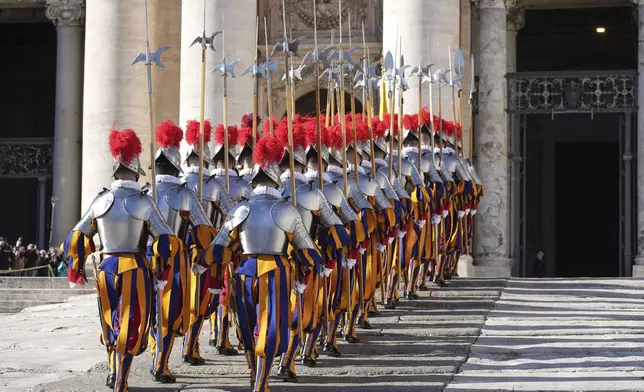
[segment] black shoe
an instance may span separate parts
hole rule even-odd
[[[394,303],[399,303],[400,302],[400,298],[396,298],[394,301]]]
[[[296,383],[298,382],[298,379],[295,373],[294,373],[287,368],[283,366],[280,366],[278,370],[277,377],[278,378],[285,382],[289,382]]]
[[[233,356],[238,355],[238,351],[233,348],[229,348],[224,346],[225,347],[218,347],[217,350],[218,354],[226,356]]]
[[[451,276],[453,277],[451,278],[456,278],[460,277],[458,273],[457,272],[453,272]]]
[[[369,317],[379,316],[381,314],[377,309],[375,310],[369,311],[368,314]]]
[[[327,343],[325,343],[322,350],[322,354],[333,357],[341,357],[341,354],[337,347],[334,346]]]
[[[176,381],[176,377],[172,375],[165,374],[162,372],[154,372],[153,377],[153,381],[159,382],[164,384],[175,383]]]
[[[347,342],[353,344],[360,343],[360,339],[352,336],[347,336],[346,339]]]
[[[434,283],[440,287],[448,287],[448,285],[444,280],[437,277],[437,278],[434,279]]]
[[[209,346],[213,347],[217,347],[217,340],[213,339],[211,339],[211,341],[210,339],[208,343],[209,345]]]
[[[421,286],[417,286],[417,290],[420,291],[427,291],[430,289],[427,286],[423,285]]]
[[[316,366],[317,363],[312,357],[308,356],[307,356],[302,359],[302,363],[303,365],[308,367],[312,367]]]
[[[368,321],[366,321],[363,319],[359,319],[358,323],[358,327],[362,329],[370,330],[373,329],[373,328]]]
[[[107,377],[105,385],[111,389],[114,389],[115,384],[116,380],[116,375],[114,374],[109,374]]]
[[[391,300],[386,300],[385,305],[384,303],[384,308],[387,309],[392,310],[396,308],[395,303]]]
[[[205,365],[206,363],[206,361],[202,358],[194,358],[187,356],[183,356],[183,362],[186,363],[190,364],[192,366],[198,366]]]
[[[446,274],[444,274],[444,279],[446,280],[450,280],[452,279],[452,275],[448,273]]]
[[[408,292],[406,297],[408,298],[406,299],[412,300],[416,300],[420,297],[416,294],[411,292]]]

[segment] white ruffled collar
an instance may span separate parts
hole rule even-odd
[[[255,195],[270,195],[280,199],[282,199],[282,195],[280,191],[277,189],[263,185],[261,186],[257,186],[257,187],[253,189],[252,194]]]
[[[296,182],[297,181],[302,183],[306,183],[310,180],[302,173],[298,172],[294,172]],[[285,180],[290,179],[290,170],[287,170],[280,175],[280,180],[284,181]]]
[[[193,165],[188,167],[184,170],[183,169],[184,174],[198,174],[199,172],[199,166],[197,166]],[[204,174],[207,175],[208,169],[204,168]]]
[[[422,145],[421,148],[422,152],[434,152],[433,148],[431,146],[427,145]]]
[[[359,175],[366,175],[366,172],[364,167],[358,166],[358,171]],[[349,172],[353,172],[354,170],[354,165],[352,164],[351,163],[348,167],[347,171]]]
[[[239,173],[240,176],[252,175],[255,173],[254,168],[245,168],[240,170]]]
[[[319,174],[317,170],[309,170],[304,174],[308,180],[317,180]],[[326,182],[331,182],[331,179],[329,173],[325,172],[323,174],[323,181]]]
[[[328,165],[327,167],[327,171],[330,173],[337,175],[341,175],[343,174],[343,170],[341,167],[334,165]]]
[[[376,158],[375,160],[376,166],[383,167],[388,167],[388,162],[384,159],[380,158]]]
[[[453,148],[449,147],[445,147],[444,149],[443,147],[443,154],[455,154],[455,150]],[[439,147],[435,147],[434,150],[435,153],[440,153],[441,151],[441,149]]]
[[[226,169],[222,168],[213,168],[215,169],[211,169],[210,174],[212,176],[224,176],[226,172]],[[237,177],[238,175],[239,174],[232,169],[228,169],[228,172],[229,176],[233,177]]]
[[[137,182],[128,180],[114,180],[111,185],[111,189],[124,188],[134,190],[140,192],[142,189],[141,185]]]
[[[184,182],[179,178],[174,176],[168,175],[159,174],[157,175],[156,176],[156,182],[159,183],[168,183],[180,185]]]
[[[409,146],[402,148],[402,154],[405,155],[410,154],[408,153],[417,154],[418,150],[418,147]]]

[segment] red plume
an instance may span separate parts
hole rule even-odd
[[[252,145],[252,127],[244,127],[240,129],[239,130],[237,140],[237,144],[241,146],[244,146],[247,142],[247,144]],[[256,134],[256,138],[258,138],[257,136]]]
[[[410,115],[404,115],[403,118],[403,125],[404,129],[410,130],[413,132],[417,132],[418,128],[419,121],[418,120],[418,114],[414,114]]]
[[[423,106],[422,111],[423,124],[428,127],[431,125],[430,119],[430,117],[431,119],[429,110],[425,107],[424,108]]]
[[[131,162],[133,158],[139,156],[142,151],[142,145],[140,140],[136,134],[132,129],[125,129],[119,132],[116,128],[112,128],[109,137],[109,144],[111,153],[114,158],[118,159],[127,164]]]
[[[364,143],[365,142],[369,140],[370,135],[369,128],[367,123],[363,121],[361,114],[357,114],[359,115],[356,115],[356,130],[358,142]]]
[[[238,128],[234,125],[229,125],[228,128],[228,142],[229,146],[233,146],[233,145],[237,144],[238,138]],[[218,124],[215,131],[215,141],[219,144],[224,144],[224,133],[225,129],[223,124]]]
[[[284,144],[277,138],[273,136],[266,136],[257,142],[253,152],[253,157],[256,163],[263,167],[273,164],[277,164],[282,160],[284,153]]]
[[[330,142],[329,146],[327,147],[339,149],[342,148],[342,135],[341,126],[337,124],[335,125],[330,125],[328,128],[328,135]]]
[[[446,135],[451,137],[454,133],[454,122],[452,121],[444,120],[443,118],[442,122],[443,130]]]
[[[391,116],[388,112],[383,115],[383,121],[385,124],[387,128],[385,129],[389,129],[391,124]],[[393,136],[397,136],[398,134],[398,114],[394,114],[394,128],[392,132]]]
[[[190,145],[199,145],[200,133],[200,122],[196,120],[189,120],[187,124],[185,138],[186,142]],[[211,138],[212,128],[211,124],[209,120],[205,120],[204,127],[204,143],[208,143]]]
[[[293,148],[301,147],[306,148],[308,145],[307,129],[303,123],[295,123],[292,125],[293,133]],[[275,131],[275,136],[286,146],[288,146],[288,126],[287,122],[283,121]]]
[[[264,124],[263,131],[265,135],[270,135],[270,125],[272,121],[273,127],[273,132],[275,132],[275,131],[279,125],[279,122],[274,118],[270,118],[266,120]]]
[[[253,113],[246,114],[242,117],[240,126],[243,128],[252,128],[253,120],[253,115]],[[258,116],[256,116],[256,124],[261,124],[261,118]]]
[[[309,145],[313,145],[317,146],[317,135],[316,122],[315,117],[304,123],[305,130],[307,137]],[[322,144],[325,146],[330,147],[333,142],[333,138],[330,134],[328,129],[326,128],[323,120],[321,118],[320,124]]]
[[[183,132],[181,128],[175,124],[170,120],[165,120],[156,128],[155,133],[155,140],[160,146],[164,148],[175,147],[179,147],[180,143],[183,138]]]
[[[375,116],[372,120],[372,129],[374,137],[374,139],[383,139],[385,136],[388,126],[382,121],[381,121],[376,117]]]
[[[461,139],[462,137],[462,127],[461,123],[456,123],[456,133],[457,139]]]
[[[434,129],[434,131],[439,131],[440,127],[439,129],[442,120],[436,115],[433,115]]]

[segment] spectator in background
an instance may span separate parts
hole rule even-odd
[[[543,251],[539,251],[536,256],[536,258],[533,264],[532,276],[536,278],[543,278],[545,274],[544,253]]]
[[[16,247],[14,250],[13,269],[16,270],[20,270],[24,268],[25,257],[26,249],[25,247]],[[16,272],[11,275],[15,276],[20,276],[21,274],[20,272]]]
[[[38,252],[38,256],[37,267],[43,267],[37,270],[36,270],[38,278],[39,277],[46,277],[50,276],[49,270],[50,262],[50,258],[46,250],[39,250]]]
[[[28,245],[24,258],[24,267],[22,268],[28,269],[32,268],[37,267],[38,263],[39,255],[36,248],[36,245],[32,243]],[[34,277],[38,275],[38,270],[29,270],[28,271],[24,271],[23,276],[30,277]]]
[[[0,238],[0,271],[5,271],[10,269],[13,265],[13,256],[12,249],[9,245],[4,238]],[[8,274],[0,273],[0,276],[4,276]]]

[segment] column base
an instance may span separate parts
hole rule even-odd
[[[473,263],[473,277],[480,278],[506,278],[511,277],[511,259],[507,258],[476,258]]]
[[[469,255],[461,255],[458,261],[457,270],[460,277],[474,277],[474,268],[473,263],[474,259]]]
[[[644,265],[638,264],[636,264],[632,266],[632,277],[635,278],[640,278],[644,277]]]

